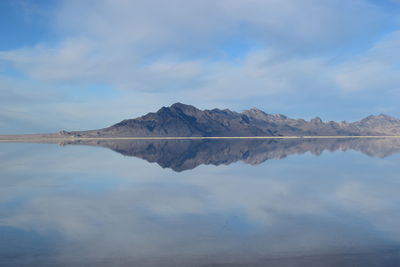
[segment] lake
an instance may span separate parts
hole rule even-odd
[[[54,144],[0,143],[0,266],[219,266],[400,266],[400,139],[374,139],[370,140],[350,139],[300,140],[231,140],[115,141],[82,141]]]

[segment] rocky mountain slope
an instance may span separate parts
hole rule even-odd
[[[308,121],[301,119],[292,119],[280,114],[276,114],[272,115],[255,108],[240,113],[224,109],[201,110],[189,105],[177,103],[169,107],[164,107],[154,113],[149,113],[139,118],[124,120],[110,127],[98,130],[69,132],[61,131],[60,135],[64,136],[87,137],[153,137],[157,136],[164,137],[168,136],[172,137],[217,136],[287,136],[318,135],[322,136],[343,135],[357,136],[364,135],[400,135],[400,120],[386,115],[370,116],[358,121],[350,123],[346,122],[324,122],[318,117]]]

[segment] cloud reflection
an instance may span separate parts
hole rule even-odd
[[[305,260],[310,266],[327,265],[342,261],[345,267],[348,259],[359,264],[362,259],[383,257],[399,245],[400,239],[396,225],[400,218],[398,185],[394,173],[398,173],[398,155],[384,159],[366,157],[359,154],[337,152],[314,157],[308,155],[296,156],[255,166],[240,164],[216,166],[201,166],[189,172],[177,173],[137,159],[122,157],[110,151],[81,146],[69,146],[61,148],[54,146],[20,144],[4,146],[0,158],[4,159],[6,155],[12,155],[11,159],[1,162],[1,183],[9,185],[1,188],[0,207],[0,226],[33,233],[45,240],[53,240],[55,248],[42,254],[60,264],[83,263],[124,266],[135,264],[143,266],[205,266],[218,263],[224,264],[241,263],[254,266],[268,264],[272,266],[296,266]],[[367,254],[361,257],[340,256],[362,252]],[[19,151],[14,156],[11,151]]]

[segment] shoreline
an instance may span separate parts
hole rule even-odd
[[[214,136],[204,137],[199,136],[197,137],[61,137],[41,135],[0,135],[0,143],[28,143],[51,142],[79,141],[100,140],[167,140],[223,140],[232,139],[232,140],[239,139],[370,139],[383,138],[400,139],[400,135],[392,136],[226,136],[218,137]]]

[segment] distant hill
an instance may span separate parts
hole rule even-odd
[[[155,113],[149,113],[143,116],[133,119],[124,120],[107,128],[87,131],[74,131],[70,132],[62,131],[58,134],[62,136],[89,137],[198,137],[216,136],[214,137],[228,136],[310,136],[331,136],[344,135],[349,136],[372,135],[400,135],[400,120],[383,114],[375,116],[371,115],[359,121],[350,123],[346,122],[324,122],[318,117],[308,121],[301,119],[292,119],[280,114],[268,114],[258,109],[254,108],[240,113],[225,109],[200,110],[193,106],[180,103],[176,103],[169,107],[163,107]]]

